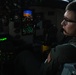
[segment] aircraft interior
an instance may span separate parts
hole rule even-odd
[[[47,57],[48,54],[50,50],[50,46],[52,48],[59,44],[65,43],[66,42],[71,39],[71,37],[67,37],[62,34],[61,29],[60,22],[62,21],[63,17],[63,15],[65,7],[71,0],[63,1],[65,0],[1,0],[0,3],[0,62],[1,66],[0,71],[1,75],[15,75],[14,72],[14,63],[17,56],[22,52],[27,51],[27,50],[32,52],[38,61],[43,62],[44,62]],[[68,75],[66,74],[61,74],[64,75]],[[28,57],[28,56],[29,55],[25,56]],[[65,39],[66,37],[66,41]],[[27,75],[26,73],[25,75]],[[32,57],[31,58],[32,60]]]

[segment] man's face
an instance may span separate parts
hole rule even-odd
[[[72,11],[67,10],[64,14],[64,18],[62,22],[61,23],[63,30],[64,35],[72,36],[76,36],[76,14]]]

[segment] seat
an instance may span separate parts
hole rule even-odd
[[[65,63],[63,67],[63,69],[61,75],[76,75],[76,63]]]

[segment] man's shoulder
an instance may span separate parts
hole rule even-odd
[[[67,43],[59,45],[56,46],[56,49],[71,49],[76,48],[76,42],[71,42]]]
[[[62,54],[74,53],[76,54],[76,47],[73,45],[75,44],[67,43],[66,44],[58,45],[54,48],[51,50],[51,53],[54,55],[62,55],[60,54],[64,55]]]
[[[56,60],[57,59],[60,61],[58,62],[62,62],[66,61],[71,62],[72,59],[76,60],[75,55],[76,57],[76,47],[75,47],[69,43],[67,43],[65,44],[59,45],[52,49],[51,52],[52,57]]]

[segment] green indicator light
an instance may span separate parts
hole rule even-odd
[[[0,41],[4,41],[8,39],[6,38],[0,38]]]

